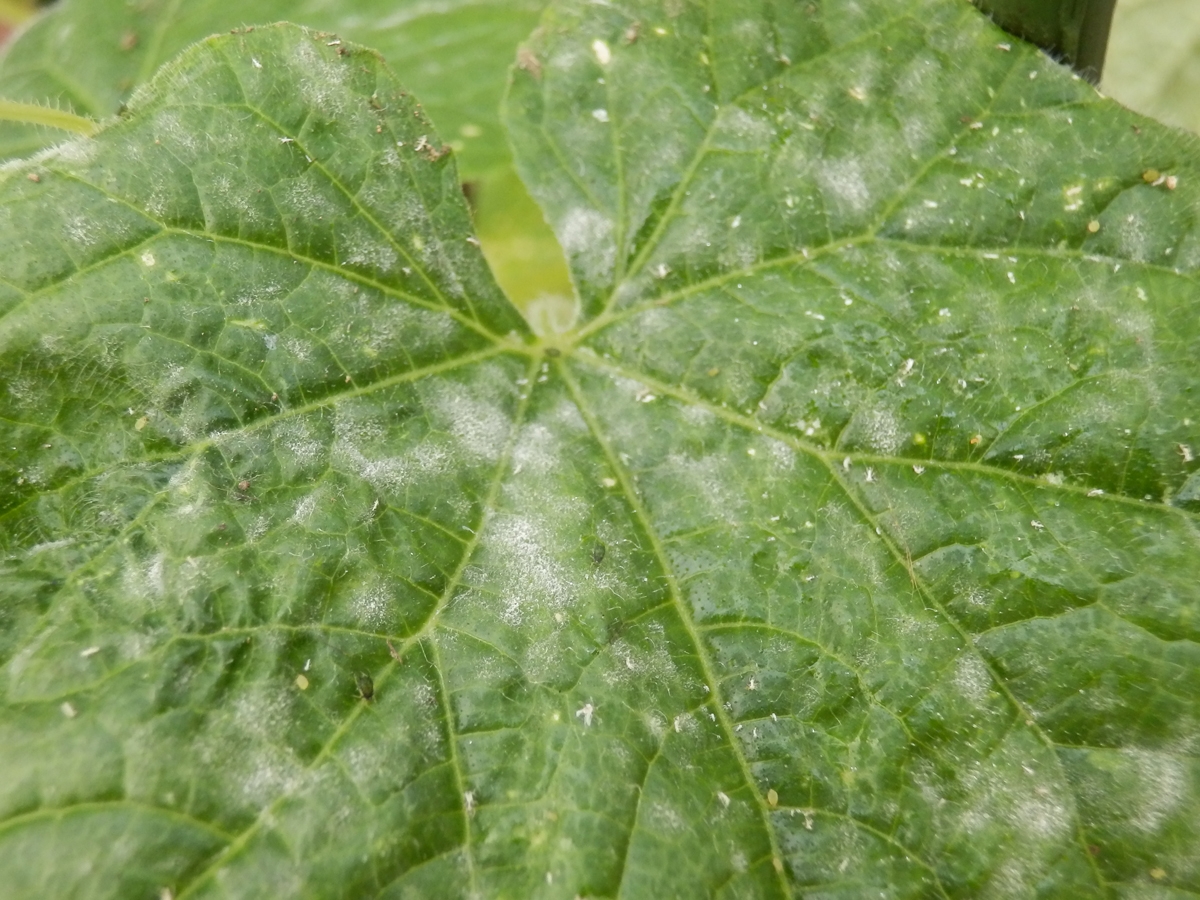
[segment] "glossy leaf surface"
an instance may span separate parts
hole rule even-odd
[[[217,38],[186,51],[102,133],[0,171],[0,376],[4,705],[0,733],[0,880],[18,897],[237,896],[524,897],[1169,897],[1200,890],[1197,778],[1200,439],[1196,142],[1123,112],[1035,52],[1009,43],[965,2],[738,4],[668,3],[558,3],[520,55],[505,113],[519,165],[565,247],[579,291],[578,320],[536,338],[506,302],[474,246],[452,158],[376,56],[288,26]]]

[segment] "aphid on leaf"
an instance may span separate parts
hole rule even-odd
[[[591,551],[591,557],[593,564],[598,567],[603,561],[606,555],[606,547],[600,540],[594,540]]]
[[[373,699],[374,693],[374,687],[373,680],[370,675],[364,672],[356,672],[355,677],[356,684],[360,698],[368,702]]]

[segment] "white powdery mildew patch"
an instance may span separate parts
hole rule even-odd
[[[121,577],[123,592],[130,599],[144,602],[149,606],[155,605],[155,601],[164,599],[166,592],[166,571],[167,559],[165,553],[160,552],[147,560],[143,566],[125,566]]]
[[[470,387],[441,381],[424,387],[422,392],[433,427],[451,434],[456,440],[457,448],[473,459],[494,462],[499,460],[512,429],[511,419],[499,405],[472,391],[475,381]]]
[[[796,460],[796,452],[789,446],[781,441],[768,438],[763,443],[768,456],[776,470],[782,472],[790,471],[794,468]]]
[[[536,423],[524,426],[514,448],[512,462],[514,475],[522,473],[544,475],[552,474],[562,462],[562,450],[559,438],[549,427]]]
[[[865,180],[861,162],[855,158],[829,159],[815,172],[816,179],[835,206],[856,213],[864,212],[871,204],[871,195]]]
[[[980,658],[972,654],[964,654],[958,661],[953,678],[953,682],[962,694],[974,704],[982,704],[987,698],[992,686],[991,674]]]
[[[452,468],[453,454],[440,444],[427,440],[417,445],[401,456],[370,457],[348,442],[339,442],[334,449],[334,464],[340,468],[356,475],[369,483],[377,490],[385,492],[395,491],[428,477],[445,473]]]
[[[645,648],[636,646],[623,639],[619,639],[611,645],[610,651],[613,661],[612,667],[604,673],[603,678],[610,687],[630,683],[640,684],[651,683],[659,684],[674,683],[678,676],[678,671],[669,653],[662,647]],[[659,624],[655,629],[661,634],[663,628]]]
[[[1117,243],[1116,255],[1125,257],[1137,262],[1147,262],[1153,254],[1154,240],[1150,228],[1140,215],[1130,214],[1108,225]]]
[[[664,802],[657,802],[649,805],[646,810],[647,828],[652,831],[680,833],[687,828],[687,820],[678,810]]]
[[[494,519],[486,538],[488,571],[495,579],[500,595],[500,617],[513,628],[521,625],[528,613],[534,610],[561,610],[571,603],[577,587],[572,575],[559,561],[564,557],[561,537],[567,526],[557,520],[552,521],[546,518],[506,515]]]
[[[392,614],[395,608],[395,592],[392,586],[382,578],[377,576],[370,579],[356,589],[350,603],[351,613],[359,623],[372,629],[381,630],[389,626],[392,620]]]
[[[273,304],[279,300],[283,293],[283,288],[280,284],[273,282],[259,284],[255,283],[246,285],[235,296],[232,301],[233,305],[250,307],[246,312],[253,313],[258,312],[260,307],[266,304]]]
[[[616,250],[613,240],[613,222],[603,214],[593,209],[575,207],[565,213],[559,223],[556,232],[564,251],[573,264],[581,270],[587,281],[604,281],[611,272],[614,264]]]
[[[77,249],[84,250],[90,248],[102,234],[108,236],[111,232],[111,226],[101,227],[96,223],[81,215],[73,215],[68,217],[64,224],[64,233],[67,238]],[[115,241],[120,235],[111,235]]]
[[[410,353],[418,352],[431,344],[439,344],[451,337],[457,327],[453,319],[445,314],[406,304],[390,302],[381,307],[364,298],[357,306],[364,320],[371,322],[366,342],[369,355],[388,356],[402,348]]]
[[[298,83],[301,95],[307,103],[331,119],[349,118],[352,111],[347,108],[351,99],[346,83],[346,76],[349,70],[348,66],[339,64],[324,56],[312,42],[302,40],[295,45],[289,65],[292,76]]]
[[[726,452],[695,458],[673,453],[664,462],[663,473],[672,476],[671,481],[682,482],[685,486],[681,495],[703,510],[696,513],[702,517],[733,523],[747,520],[750,515],[750,501],[744,493],[737,492],[730,466],[741,464],[741,459],[733,462]]]
[[[293,513],[289,520],[292,523],[300,525],[306,524],[316,510],[320,499],[321,491],[318,489],[300,499],[297,503]]]
[[[762,148],[770,146],[774,142],[776,135],[774,127],[760,115],[756,115],[741,107],[725,107],[721,113],[721,117],[714,134],[714,141],[724,146],[733,145],[743,148],[747,151],[761,152]]]
[[[260,687],[236,699],[228,717],[205,730],[199,746],[199,759],[214,771],[221,771],[238,787],[247,807],[262,808],[282,794],[291,794],[300,788],[304,780],[304,769],[290,751],[276,743],[280,735],[293,723],[289,703],[285,695]]]
[[[326,444],[309,419],[287,419],[275,428],[275,452],[282,455],[284,460],[300,471],[312,471],[327,465],[327,449]]]
[[[864,411],[858,418],[856,431],[860,434],[863,441],[872,449],[882,454],[888,455],[893,454],[902,446],[904,439],[900,421],[894,412],[885,408],[878,407]]]
[[[399,255],[395,248],[365,227],[359,227],[357,220],[354,224],[354,233],[345,235],[346,246],[344,260],[345,264],[365,267],[384,273],[393,273],[398,269]]]
[[[1157,833],[1168,817],[1185,802],[1190,802],[1194,797],[1194,786],[1188,769],[1179,759],[1171,755],[1138,749],[1123,752],[1131,762],[1140,782],[1140,789],[1134,797],[1129,798],[1134,807],[1130,820],[1135,827],[1147,834]]]

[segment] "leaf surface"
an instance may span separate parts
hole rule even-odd
[[[146,82],[157,68],[192,43],[214,33],[283,20],[333,32],[375,47],[404,78],[405,87],[416,92],[446,140],[458,143],[463,177],[475,177],[509,164],[507,143],[499,127],[497,110],[515,45],[533,29],[546,0],[450,0],[434,3],[411,0],[370,0],[347,3],[336,0],[258,0],[249,6],[224,0],[142,0],[133,4],[123,0],[63,1],[24,32],[0,61],[0,96],[58,106],[101,119],[113,115],[135,87]],[[21,156],[62,139],[53,131],[0,122],[0,159]]]
[[[1194,227],[1200,171],[1195,140],[1130,116],[1031,50],[1011,45],[964,2],[783,4],[745,1],[723,5],[558,2],[522,55],[505,108],[518,162],[566,249],[580,297],[575,327],[534,338],[503,297],[474,246],[452,159],[377,57],[287,26],[212,39],[184,53],[100,135],[0,171],[0,336],[3,554],[0,880],[19,896],[202,896],[775,897],[1182,896],[1200,889],[1196,820],[1200,475]],[[1175,190],[1142,178],[1151,166],[1176,175]]]
[[[1176,0],[1121,0],[1116,9],[1103,86],[1104,91],[1133,109],[1179,127],[1200,131],[1200,9],[1195,4]]]

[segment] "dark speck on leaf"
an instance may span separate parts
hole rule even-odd
[[[546,349],[546,356],[550,358],[557,358],[561,356],[561,350],[555,347],[550,347]]]
[[[604,560],[606,553],[606,546],[598,540],[593,543],[591,554],[592,561],[594,565],[599,566]]]

